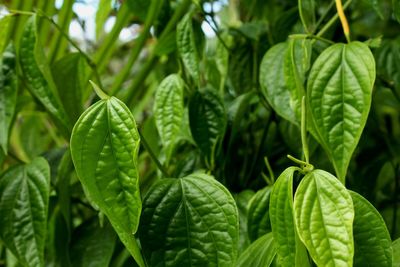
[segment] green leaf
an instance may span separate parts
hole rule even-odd
[[[283,171],[274,184],[270,197],[269,210],[269,214],[271,222],[272,231],[279,261],[282,266],[295,266],[296,231],[295,228],[293,214],[293,177],[296,167],[290,167]]]
[[[315,0],[298,0],[299,11],[301,20],[305,29],[308,33],[312,33],[314,31],[316,22],[315,14],[316,8]]]
[[[309,76],[307,93],[308,93],[308,104],[311,115],[311,123],[313,124],[319,141],[326,151],[333,164],[338,177],[343,182],[344,182],[351,157],[357,145],[367,120],[368,114],[370,109],[372,89],[375,81],[375,63],[374,58],[368,46],[360,42],[354,42],[347,44],[336,44],[331,46],[322,52],[315,62],[312,68]]]
[[[20,41],[19,52],[20,64],[28,87],[30,91],[40,102],[62,127],[64,131],[68,131],[71,127],[68,117],[57,94],[56,87],[53,80],[47,63],[43,54],[42,47],[39,43],[39,39],[37,35],[37,25],[36,14],[35,16],[30,17],[25,26],[23,34]]]
[[[232,266],[236,260],[238,241],[238,212],[234,200],[227,189],[212,177],[204,174],[193,174],[179,179],[164,179],[155,184],[148,192],[143,202],[143,210],[139,232],[142,248],[150,266]]]
[[[0,31],[0,53],[3,53],[3,51],[5,48],[8,42],[7,37],[8,37],[9,27],[11,19],[11,16],[4,16],[4,17],[0,19],[0,29],[1,27],[2,31]]]
[[[7,154],[8,148],[8,140],[11,128],[11,124],[14,116],[16,103],[17,99],[17,85],[16,62],[16,57],[14,48],[12,44],[10,44],[5,51],[2,56],[0,60],[0,146],[5,154]]]
[[[279,43],[268,50],[262,60],[260,68],[260,77],[259,77],[261,89],[261,93],[271,106],[277,113],[279,115],[285,119],[295,124],[300,124],[295,112],[297,102],[292,97],[291,93],[287,87],[284,76],[285,63],[285,59],[288,48],[288,43]]]
[[[269,233],[259,238],[246,249],[240,256],[238,260],[237,267],[249,267],[247,266],[256,267],[266,267],[270,266],[276,254],[276,250],[272,233]]]
[[[296,228],[300,238],[306,247],[317,266],[353,266],[354,247],[353,236],[353,229],[354,210],[351,196],[341,182],[335,177],[329,173],[322,170],[314,170],[306,175],[300,183],[295,194],[294,203],[294,211]]]
[[[271,232],[271,225],[269,213],[270,195],[271,191],[271,187],[265,187],[257,192],[252,198],[249,204],[248,211],[248,219],[247,217],[248,225],[248,234],[251,241],[254,241],[267,233]]]
[[[392,0],[393,8],[394,15],[398,22],[400,23],[400,0]]]
[[[115,232],[108,221],[101,227],[96,217],[96,219],[86,222],[79,226],[74,232],[72,238],[73,242],[71,245],[71,256],[72,266],[77,267],[106,267],[110,266],[111,258],[114,250],[116,238]]]
[[[166,160],[168,163],[174,149],[177,137],[181,131],[182,120],[184,115],[183,95],[184,85],[184,81],[176,74],[172,74],[165,78],[158,87],[155,95],[154,112],[156,126],[166,153]]]
[[[399,238],[394,241],[393,241],[392,245],[393,253],[393,266],[399,266],[400,264],[400,238]]]
[[[56,62],[52,67],[52,74],[54,78],[55,83],[57,87],[58,93],[62,100],[63,107],[69,112],[69,117],[71,118],[72,122],[76,122],[83,110],[82,99],[82,94],[85,84],[83,80],[85,67],[83,59],[79,53],[72,53],[68,54]]]
[[[10,250],[23,266],[44,266],[44,254],[49,196],[50,186],[50,173],[49,166],[45,159],[41,158],[36,158],[31,163],[24,165],[18,165],[7,170],[0,179],[0,208],[1,212],[0,221],[0,236],[6,247]]]
[[[136,16],[142,21],[145,21],[150,5],[151,1],[154,1],[152,0],[126,0],[127,4],[132,13]]]
[[[367,200],[357,193],[352,191],[349,191],[353,201],[355,214],[353,226],[353,231],[355,247],[354,262],[354,266],[378,266],[385,267],[383,266],[392,267],[392,244],[389,232],[383,219],[377,210]]]
[[[235,194],[234,197],[238,209],[239,221],[239,243],[238,252],[239,254],[245,250],[250,244],[251,243],[248,236],[248,230],[247,232],[248,224],[247,218],[248,214],[248,205],[251,199],[254,195],[254,192],[251,190],[245,190],[238,193],[240,194]]]
[[[189,105],[189,119],[190,127],[193,138],[200,150],[206,157],[209,161],[209,165],[214,166],[214,155],[218,141],[222,138],[225,132],[227,121],[226,115],[223,103],[216,91],[212,89],[201,89],[203,90],[196,91],[190,100]]]
[[[190,75],[195,81],[198,85],[200,81],[199,61],[199,57],[196,46],[195,37],[193,29],[192,20],[192,13],[187,13],[182,19],[177,26],[176,34],[177,40],[176,40],[178,51],[187,70]]]
[[[137,231],[141,209],[141,203],[137,165],[137,156],[139,148],[139,136],[133,116],[124,103],[114,97],[99,101],[84,112],[76,123],[71,136],[71,154],[77,173],[89,200],[99,208],[108,218],[122,241],[140,266],[144,266],[133,234]]]

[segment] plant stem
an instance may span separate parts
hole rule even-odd
[[[302,146],[305,159],[306,163],[309,164],[309,152],[307,140],[307,134],[306,115],[307,114],[306,109],[305,96],[302,97],[301,114],[301,134]]]
[[[317,22],[315,26],[314,31],[311,33],[314,34],[315,32],[315,31],[321,24],[325,19],[329,13],[332,8],[334,7],[335,3],[336,2],[331,1],[327,9]]]
[[[146,150],[149,154],[154,163],[156,164],[158,168],[166,178],[170,177],[170,176],[167,171],[161,163],[157,158],[155,154],[150,147],[144,136],[141,132],[142,131],[138,130],[141,140],[141,142]]]
[[[325,42],[329,44],[334,44],[336,43],[332,41],[325,38],[310,34],[293,34],[289,36],[289,38],[298,39],[313,39]]]
[[[265,164],[267,168],[269,175],[270,180],[271,178],[272,185],[275,181],[275,176],[273,172],[267,156],[265,156],[264,159]]]
[[[335,0],[336,2],[337,13],[340,19],[347,42],[350,42],[350,31],[347,19],[344,13],[342,2],[341,0]]]
[[[337,15],[336,13],[325,25],[316,35],[317,37],[321,37],[336,21],[339,17],[338,13]],[[343,6],[343,11],[345,11],[350,4],[351,4],[352,0],[348,0]]]

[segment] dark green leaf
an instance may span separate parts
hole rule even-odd
[[[137,165],[137,156],[139,148],[139,136],[133,116],[125,104],[114,97],[99,101],[83,113],[77,122],[73,130],[71,140],[71,154],[77,173],[89,200],[99,208],[108,218],[122,241],[140,265],[144,265],[141,261],[140,253],[133,235],[137,231],[141,209],[141,203]]]
[[[276,254],[276,250],[272,233],[268,233],[258,239],[247,248],[240,256],[238,260],[237,267],[266,267],[270,266]]]
[[[306,247],[317,266],[352,266],[354,253],[353,228],[354,212],[353,203],[350,194],[339,180],[328,172],[321,170],[314,170],[306,175],[300,183],[295,194],[294,203],[294,211],[296,228],[300,238]]]
[[[182,121],[184,114],[183,96],[184,84],[183,80],[176,74],[172,74],[165,78],[158,87],[155,95],[154,112],[155,120],[158,132],[159,132],[161,140],[165,150],[167,161],[168,163],[175,146],[176,137],[178,136],[181,131]]]
[[[269,213],[270,195],[271,191],[271,187],[265,187],[257,192],[250,201],[248,209],[248,234],[251,241],[254,241],[267,233],[271,232],[271,225]]]
[[[353,226],[353,231],[355,247],[354,262],[354,266],[364,267],[365,266],[371,266],[392,267],[392,247],[390,235],[383,219],[377,210],[364,198],[360,195],[352,191],[349,191],[353,201],[355,214]]]
[[[248,227],[248,222],[247,218],[248,214],[248,206],[249,202],[254,195],[254,192],[251,190],[245,190],[235,195],[234,196],[238,210],[239,220],[239,246],[238,251],[239,255],[249,246],[251,242],[250,242],[247,229]]]
[[[400,23],[400,0],[392,0],[393,5],[393,9],[394,15],[398,22]]]
[[[202,174],[194,174],[180,179],[164,179],[155,184],[147,194],[143,202],[143,213],[141,219],[141,226],[139,230],[139,234],[144,253],[150,266],[232,266],[236,260],[238,241],[238,212],[234,200],[227,189],[210,176]]]
[[[22,37],[20,41],[19,52],[20,64],[26,80],[26,84],[31,92],[41,103],[56,120],[56,121],[62,125],[64,131],[67,131],[71,126],[69,119],[65,111],[57,94],[56,87],[51,75],[48,65],[45,61],[45,59],[42,48],[39,43],[39,39],[37,37],[37,22],[35,14],[26,23]]]
[[[14,116],[16,103],[17,99],[17,85],[16,62],[16,57],[14,48],[11,43],[4,52],[0,61],[0,146],[6,155],[8,151],[8,140],[9,134],[11,127],[12,120]]]
[[[0,236],[5,245],[17,258],[23,266],[44,266],[44,251],[45,243],[50,184],[50,172],[48,163],[42,158],[37,158],[27,165],[19,165],[10,169],[4,173],[0,179],[0,208],[1,212],[0,221]]]
[[[189,107],[189,117],[190,127],[193,138],[200,150],[206,157],[209,161],[210,166],[214,166],[214,155],[218,142],[222,137],[224,135],[227,123],[227,120],[223,103],[216,91],[212,89],[205,89],[195,92],[195,93],[190,100]]]
[[[312,121],[310,121],[314,126],[317,138],[326,151],[333,164],[338,177],[342,182],[345,181],[347,170],[352,155],[357,145],[367,120],[368,114],[370,109],[372,89],[375,81],[375,63],[374,58],[367,45],[360,42],[353,42],[348,44],[337,44],[333,45],[322,52],[315,62],[310,73],[307,90],[309,107]]]
[[[141,21],[144,21],[148,12],[151,1],[154,1],[152,0],[128,0],[126,1],[128,5],[128,6],[134,15],[138,17]]]

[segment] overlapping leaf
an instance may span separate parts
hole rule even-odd
[[[143,250],[150,266],[232,266],[236,260],[238,240],[238,212],[234,200],[227,189],[212,177],[202,174],[194,174],[180,179],[164,179],[155,184],[147,194],[143,202],[143,213],[141,219],[141,226],[139,230],[139,234]]]
[[[248,247],[241,255],[238,260],[237,267],[246,267],[250,266],[255,267],[266,267],[270,266],[276,254],[276,250],[272,233],[268,233],[259,238]]]
[[[257,192],[252,198],[249,204],[248,213],[248,234],[251,241],[254,241],[260,237],[270,232],[271,232],[271,226],[269,210],[271,187],[265,187]]]
[[[354,42],[347,44],[337,44],[333,45],[321,53],[315,62],[310,73],[307,92],[308,96],[309,109],[311,114],[311,121],[317,134],[317,138],[326,151],[333,164],[339,179],[343,182],[345,178],[351,157],[357,145],[366,122],[370,107],[372,90],[375,79],[375,63],[373,55],[367,46],[360,42]]]

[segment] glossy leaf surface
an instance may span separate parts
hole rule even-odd
[[[182,120],[184,115],[183,95],[184,83],[182,79],[176,74],[172,74],[165,78],[158,87],[155,95],[154,112],[155,120],[157,129],[160,135],[161,141],[166,150],[167,163],[169,160],[174,148],[176,138],[181,131]]]
[[[266,267],[270,266],[276,254],[276,250],[275,248],[274,241],[272,233],[269,233],[264,235],[251,244],[241,255],[238,260],[237,267],[245,267],[249,266],[256,267]]]
[[[392,244],[389,232],[383,219],[377,210],[367,200],[357,193],[350,191],[354,206],[355,214],[353,229],[354,239],[355,245],[354,266],[383,266],[392,267]]]
[[[147,194],[143,202],[143,211],[139,233],[143,251],[150,266],[232,266],[236,259],[238,242],[238,213],[235,202],[228,190],[212,177],[204,174],[194,174],[178,179],[164,179],[155,184]]]
[[[83,113],[74,127],[71,139],[71,154],[77,173],[89,200],[99,208],[108,218],[122,241],[134,257],[138,253],[133,234],[137,231],[141,209],[141,203],[137,165],[137,157],[139,146],[139,136],[134,119],[126,105],[115,97],[111,97],[97,102]]]
[[[31,163],[24,165],[19,165],[10,169],[1,176],[0,181],[0,208],[1,212],[0,221],[0,233],[1,239],[9,250],[11,251],[23,266],[44,266],[44,253],[47,224],[47,216],[49,199],[50,183],[50,171],[49,166],[46,160],[42,158],[36,158]]]
[[[14,47],[10,44],[5,51],[2,56],[0,60],[0,146],[3,150],[5,154],[7,154],[8,148],[8,141],[11,125],[12,120],[14,116],[15,109],[17,98],[17,85],[16,62],[16,57]]]
[[[314,170],[306,175],[300,183],[295,194],[294,203],[295,224],[300,238],[305,245],[317,266],[352,266],[354,253],[353,230],[354,211],[351,196],[339,180],[328,172],[321,170]]]
[[[271,232],[271,225],[269,211],[270,197],[271,191],[271,187],[265,187],[257,192],[252,198],[249,204],[247,221],[248,219],[248,234],[251,241],[254,241],[260,237],[270,232]]]
[[[196,82],[199,83],[200,78],[199,61],[199,57],[196,46],[195,39],[192,22],[192,13],[187,13],[183,18],[177,25],[177,32],[176,36],[177,38],[176,42],[179,53],[186,68],[189,73]]]
[[[56,87],[52,78],[47,62],[46,62],[42,48],[39,43],[39,39],[37,36],[37,23],[36,14],[35,16],[30,17],[25,26],[23,34],[20,41],[19,50],[19,56],[21,68],[25,76],[27,85],[30,91],[56,120],[59,123],[64,127],[64,132],[71,128],[69,119],[63,107],[56,91]]]
[[[277,255],[282,266],[295,266],[296,231],[295,228],[293,214],[293,176],[296,168],[290,167],[283,171],[274,184],[270,197],[269,212],[271,220],[272,233],[273,233],[275,245],[277,249]]]
[[[340,180],[344,181],[349,163],[352,155],[357,145],[365,125],[370,108],[372,90],[375,79],[375,62],[372,54],[367,45],[359,42],[354,42],[347,44],[336,44],[331,46],[322,52],[315,62],[311,70],[309,78],[307,91],[308,95],[309,109],[311,113],[311,121],[316,131],[317,136],[332,162]]]

